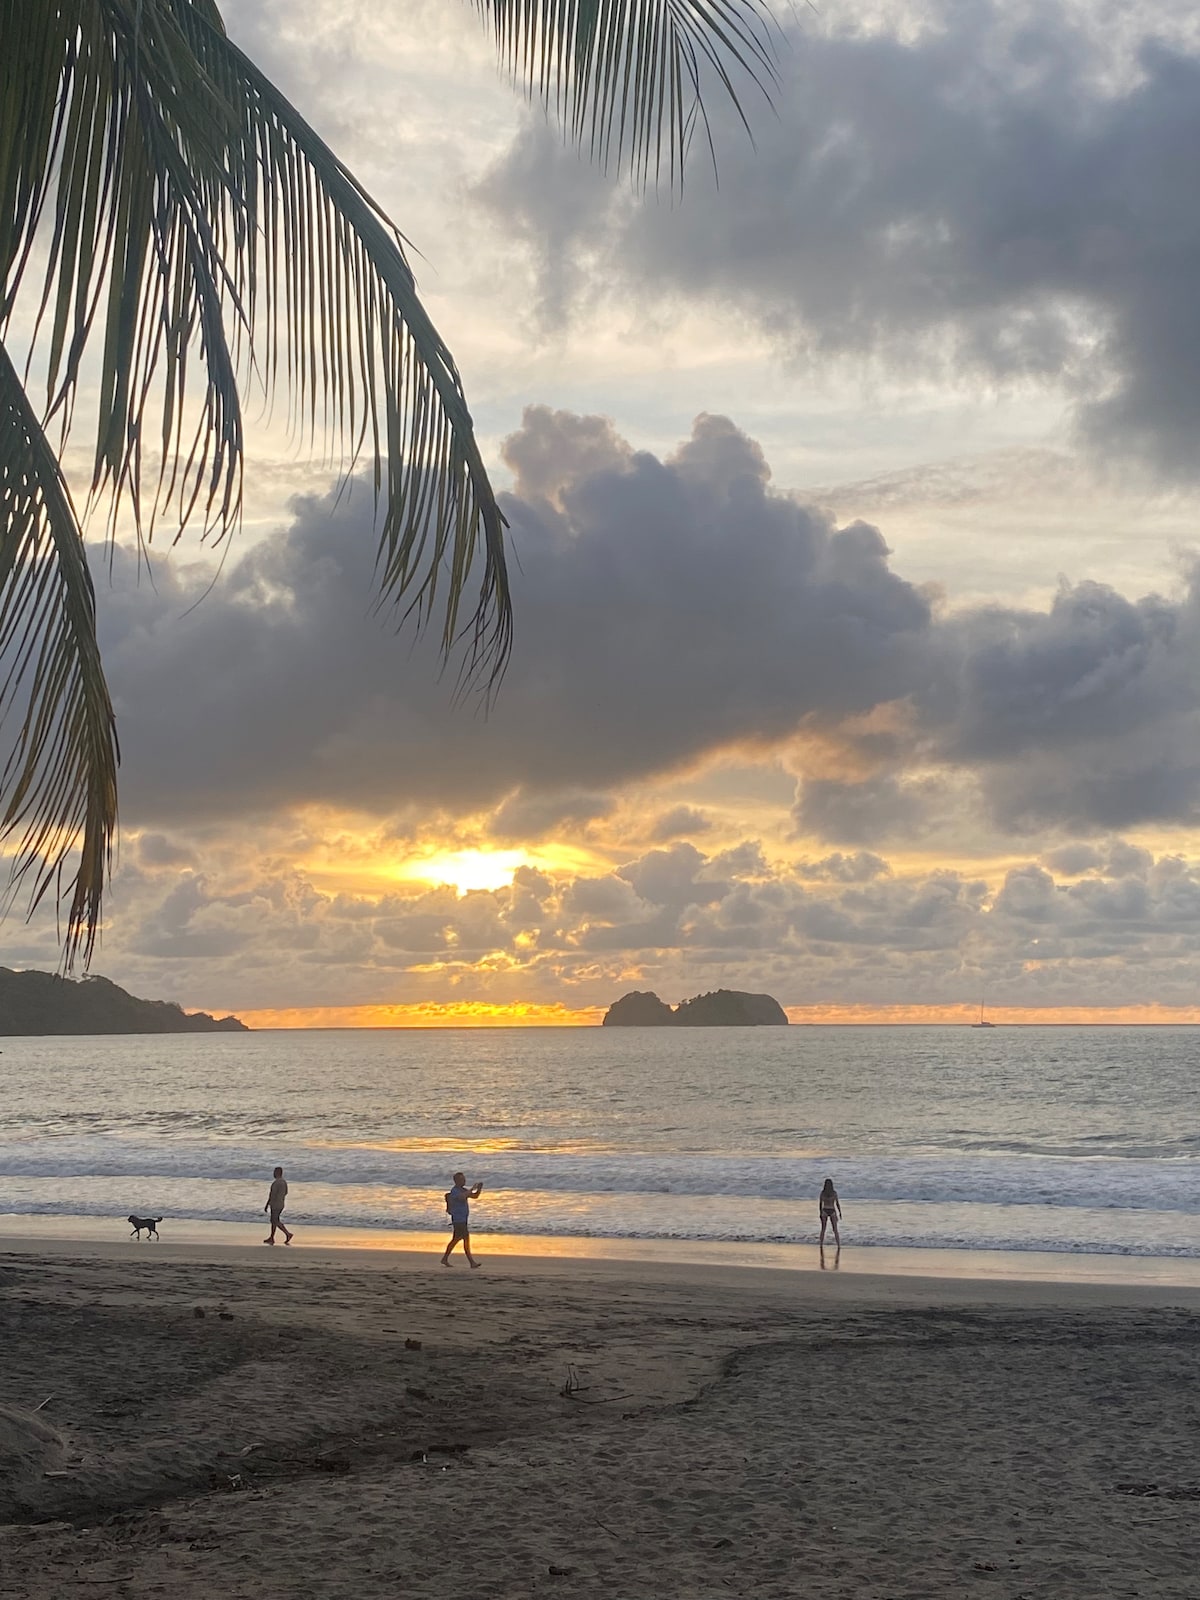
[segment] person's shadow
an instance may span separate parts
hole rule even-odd
[[[827,1270],[828,1266],[825,1248],[823,1244],[819,1246],[820,1266],[822,1270]],[[840,1263],[840,1242],[834,1252],[832,1264],[832,1270],[838,1270]]]

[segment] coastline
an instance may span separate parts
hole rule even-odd
[[[1200,1291],[1200,1258],[1149,1255],[855,1246],[850,1239],[840,1253],[827,1246],[823,1259],[817,1244],[768,1244],[686,1239],[649,1239],[499,1233],[480,1228],[472,1231],[476,1254],[501,1262],[505,1270],[544,1273],[575,1265],[607,1275],[650,1272],[709,1274],[821,1275],[856,1281],[897,1278],[926,1285],[926,1292],[953,1284],[1080,1286]],[[122,1219],[64,1216],[0,1215],[0,1256],[51,1254],[123,1259],[134,1249],[194,1261],[230,1259],[249,1261],[267,1254],[257,1219],[241,1224],[170,1218],[164,1239],[140,1243],[130,1238]],[[294,1255],[312,1263],[356,1265],[385,1270],[416,1270],[436,1259],[447,1238],[444,1230],[428,1231],[310,1227],[295,1219],[296,1247],[276,1246],[272,1253]]]

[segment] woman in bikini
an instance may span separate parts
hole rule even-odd
[[[819,1199],[820,1231],[820,1242],[823,1246],[827,1226],[831,1225],[835,1243],[840,1249],[840,1240],[838,1226],[838,1220],[841,1215],[840,1201],[831,1178],[826,1177]]]

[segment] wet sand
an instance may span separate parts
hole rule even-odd
[[[284,1597],[621,1597],[794,1596],[864,1600],[984,1596],[1031,1600],[1200,1595],[1200,1473],[1194,1376],[1200,1351],[1200,1292],[1188,1286],[927,1279],[630,1261],[493,1256],[479,1273],[438,1267],[436,1255],[0,1239],[0,1596],[44,1600],[65,1596]]]

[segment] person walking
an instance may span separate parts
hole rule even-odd
[[[274,1246],[276,1230],[283,1231],[285,1245],[292,1243],[293,1233],[281,1219],[288,1192],[288,1187],[282,1167],[276,1166],[264,1211],[270,1213],[270,1232],[264,1243]]]
[[[479,1182],[467,1189],[465,1175],[457,1171],[453,1176],[453,1187],[445,1195],[446,1209],[452,1224],[452,1237],[441,1258],[441,1264],[447,1267],[451,1264],[449,1258],[456,1244],[462,1242],[465,1255],[472,1270],[482,1264],[474,1258],[470,1245],[469,1220],[469,1201],[480,1196],[483,1185]]]
[[[831,1225],[835,1243],[840,1250],[838,1220],[841,1215],[840,1201],[831,1178],[826,1177],[819,1199],[820,1231],[820,1243],[823,1247],[827,1226]]]

